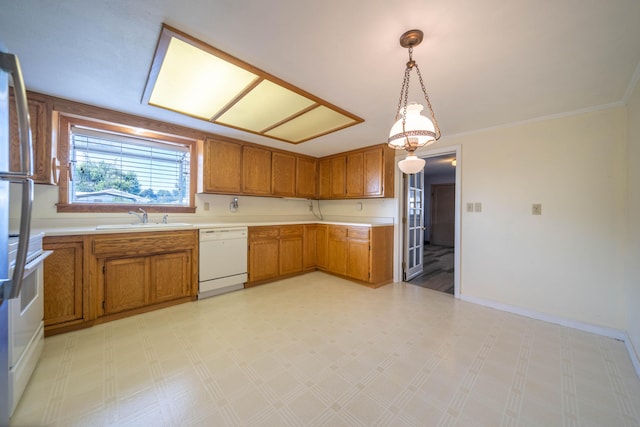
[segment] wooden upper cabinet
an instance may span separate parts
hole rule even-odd
[[[48,99],[33,93],[29,92],[27,93],[33,149],[33,160],[34,174],[31,176],[35,183],[46,184],[52,184],[51,165],[52,157],[52,103]],[[9,97],[10,135],[10,171],[20,171],[20,147],[15,100],[12,90]]]
[[[320,199],[327,199],[331,198],[331,166],[332,164],[331,159],[323,159],[318,162],[318,180],[319,184],[318,187],[318,195]]]
[[[242,146],[242,189],[244,193],[258,195],[271,195],[271,159],[272,153],[270,150],[247,146]]]
[[[395,170],[394,151],[385,144],[373,146],[323,158],[319,162],[319,199],[369,198],[376,198],[381,197],[392,198],[394,194],[394,176]]]
[[[317,184],[317,177],[318,163],[316,159],[297,157],[296,160],[297,164],[296,169],[296,197],[315,199],[318,197]]]
[[[271,182],[271,194],[274,195],[286,197],[296,197],[296,157],[293,155],[276,152],[271,153],[271,169],[272,173]]]
[[[204,157],[202,187],[202,192],[239,194],[241,190],[242,148],[241,144],[211,139],[207,139],[203,145]]]
[[[364,158],[362,152],[358,152],[347,155],[346,172],[346,197],[361,197],[364,193],[364,183],[363,179],[364,167]]]
[[[330,193],[331,197],[344,197],[346,194],[346,156],[339,156],[331,159],[331,186]]]
[[[386,175],[393,174],[393,168],[388,172],[384,170],[383,156],[383,149],[377,147],[376,149],[368,150],[362,153],[363,155],[363,196],[384,196],[384,189],[385,191],[384,180]],[[390,155],[393,160],[392,152]]]

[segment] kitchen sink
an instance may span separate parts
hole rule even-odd
[[[193,224],[187,223],[179,223],[145,223],[123,224],[114,224],[100,225],[96,226],[96,230],[119,229],[138,229],[142,228],[146,229],[151,228],[155,228],[162,229],[166,228],[185,227],[193,227]]]

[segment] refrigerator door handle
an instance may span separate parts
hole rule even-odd
[[[15,96],[20,146],[20,171],[0,171],[0,179],[20,184],[22,188],[22,193],[19,236],[20,235],[12,279],[6,282],[4,288],[4,296],[9,299],[15,298],[19,296],[22,285],[30,236],[31,213],[33,201],[34,185],[33,180],[29,178],[33,173],[33,158],[31,134],[29,119],[27,98],[18,57],[12,54],[0,52],[0,67],[11,75]]]
[[[28,177],[33,175],[33,153],[31,132],[29,120],[28,105],[20,64],[16,55],[0,52],[0,67],[11,75],[13,83],[18,123],[18,129],[20,145],[20,171],[16,172],[10,171],[5,171],[1,172],[2,179],[11,179],[17,177]]]
[[[22,196],[19,235],[20,235],[16,256],[15,265],[11,281],[5,282],[4,296],[8,299],[16,298],[20,295],[25,269],[29,240],[30,233],[31,211],[33,202],[34,184],[33,180],[29,178],[12,181],[22,185]]]

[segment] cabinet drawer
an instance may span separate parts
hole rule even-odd
[[[121,234],[116,237],[96,237],[93,242],[92,250],[94,255],[98,257],[103,257],[114,256],[121,257],[171,252],[178,250],[194,248],[196,244],[195,232],[166,232],[164,233],[151,235],[144,233],[131,233],[125,235]]]
[[[342,239],[346,239],[347,235],[347,227],[339,226],[329,226],[329,237],[332,238]]]
[[[369,240],[369,228],[367,227],[349,227],[348,230],[348,238],[353,239]]]
[[[273,238],[278,238],[278,227],[249,227],[249,240],[255,240]]]
[[[303,226],[301,225],[294,225],[290,226],[280,226],[280,237],[284,237],[301,236],[303,235]]]

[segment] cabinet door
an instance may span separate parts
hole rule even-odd
[[[190,251],[179,252],[157,255],[149,258],[150,262],[150,274],[151,302],[155,303],[173,300],[183,297],[189,296],[191,287],[190,260]]]
[[[271,156],[271,168],[272,172],[271,189],[271,194],[286,197],[296,197],[296,156],[277,152],[273,152]]]
[[[297,157],[296,178],[296,193],[297,197],[316,199],[317,197],[317,161],[314,159],[305,158],[301,157]]]
[[[263,149],[247,146],[243,146],[242,157],[242,166],[243,182],[242,189],[244,193],[258,195],[271,195],[271,151]]]
[[[149,270],[147,257],[132,257],[134,258],[108,259],[102,261],[104,296],[104,314],[111,314],[144,306],[150,303],[149,286]]]
[[[303,270],[311,270],[315,268],[317,264],[317,225],[304,225],[303,250]]]
[[[38,97],[38,96],[29,92],[27,93],[28,101],[28,107],[34,152],[33,157],[34,174],[32,177],[35,183],[50,184],[52,180],[51,173],[51,136],[52,128],[51,124],[52,110],[50,102]],[[12,92],[9,97],[10,135],[10,170],[15,171],[20,170],[20,148],[18,132],[17,116],[15,110],[15,100]]]
[[[241,190],[241,174],[242,146],[234,143],[209,139],[204,143],[203,188],[203,192],[240,194]]]
[[[249,283],[272,278],[278,277],[279,267],[279,261],[278,240],[275,236],[274,238],[254,240],[250,240],[249,247]]]
[[[325,225],[316,225],[316,264],[319,268],[324,269],[328,269],[328,227]]]
[[[285,226],[279,227],[279,274],[284,275],[301,272],[303,268],[303,226],[293,225],[295,226]]]
[[[345,182],[346,176],[346,156],[339,156],[331,159],[331,197],[344,197],[346,193],[346,186]]]
[[[83,241],[63,241],[57,242],[57,238],[47,238],[43,244],[44,250],[52,250],[53,252],[44,262],[44,321],[45,327],[82,320],[83,316]]]
[[[325,159],[318,162],[319,188],[319,199],[327,199],[331,198],[331,181],[332,159]]]
[[[363,182],[363,175],[364,159],[362,151],[357,153],[349,154],[347,157],[346,172],[346,193],[347,197],[362,197],[364,185]]]
[[[375,149],[368,150],[363,153],[363,168],[364,196],[384,196],[384,187],[383,185],[385,172],[383,162],[383,148],[377,148]]]
[[[348,256],[347,276],[358,280],[369,281],[370,262],[369,251],[370,246],[369,244],[369,240],[364,240],[348,239]]]
[[[343,275],[347,275],[347,237],[346,239],[347,228],[343,226],[328,226],[327,253],[327,258],[328,270],[333,273]]]

